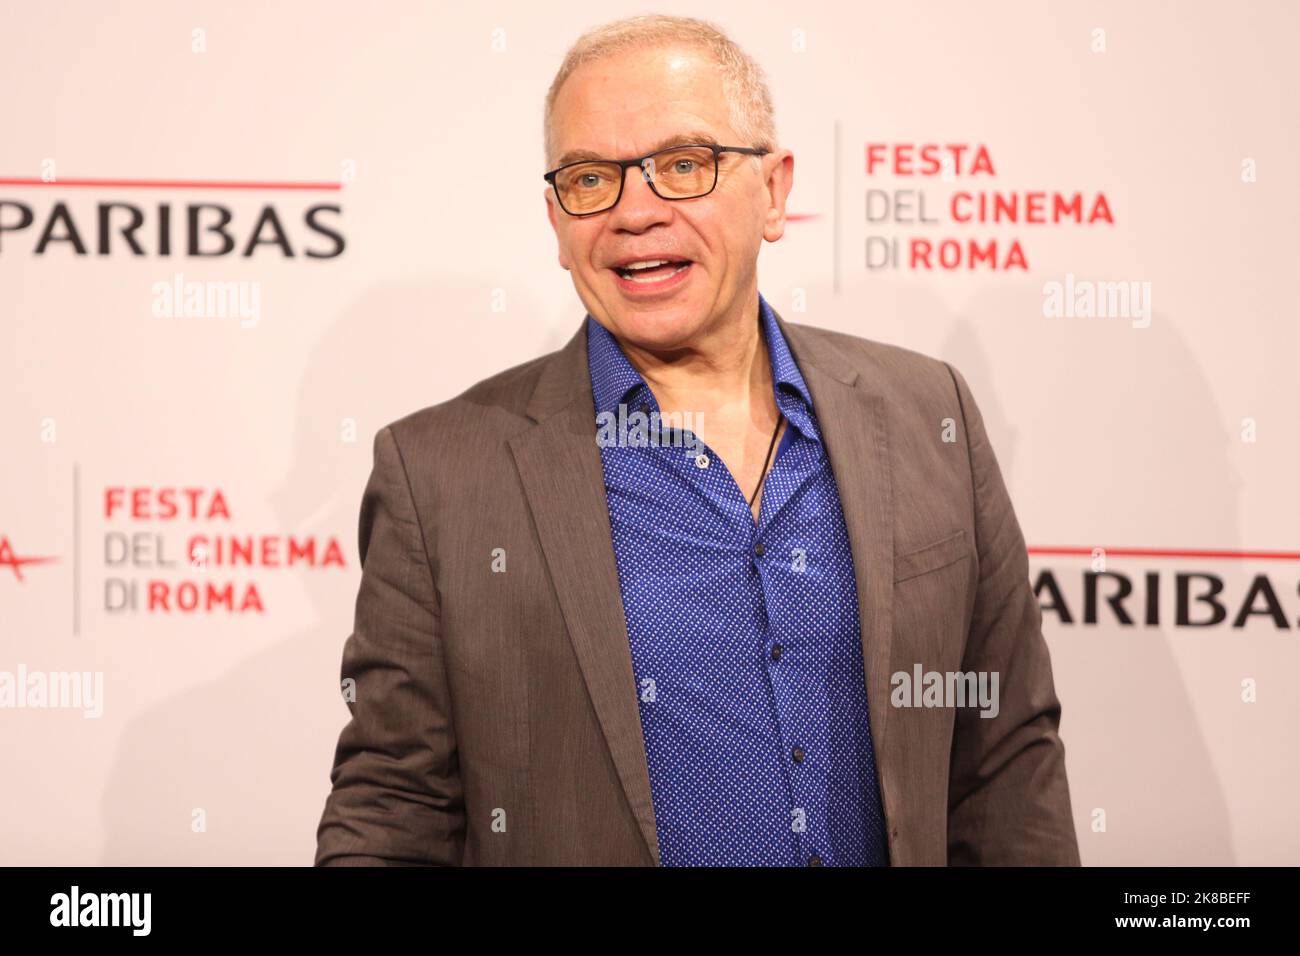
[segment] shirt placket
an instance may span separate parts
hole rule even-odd
[[[669,455],[686,474],[687,480],[702,487],[705,494],[724,507],[758,577],[757,595],[761,613],[761,645],[755,651],[763,654],[767,672],[776,745],[781,748],[780,763],[782,767],[794,865],[824,865],[832,862],[825,810],[827,804],[824,741],[817,733],[810,715],[798,708],[799,681],[811,679],[816,655],[804,639],[783,627],[773,628],[769,610],[781,571],[773,566],[773,535],[780,539],[781,508],[803,484],[815,476],[812,454],[806,443],[813,440],[797,433],[788,449],[771,465],[780,491],[769,499],[766,477],[758,524],[752,519],[748,503],[719,459],[703,442],[691,453],[685,440],[674,444],[671,432],[651,433],[651,444],[659,443],[658,453]],[[651,392],[644,387],[632,398],[631,407],[647,416],[660,410]]]
[[[799,705],[801,682],[814,678],[816,656],[806,637],[789,626],[795,622],[786,614],[774,619],[767,609],[772,606],[789,606],[792,596],[787,592],[797,584],[790,578],[797,556],[793,553],[796,542],[789,540],[783,506],[813,474],[809,470],[809,439],[797,434],[784,454],[774,463],[769,480],[779,493],[769,500],[766,486],[758,526],[749,523],[754,538],[751,555],[759,576],[763,607],[764,655],[782,749],[790,806],[790,822],[795,841],[798,865],[824,865],[829,863],[830,840],[825,817],[826,802],[825,743],[806,710]]]

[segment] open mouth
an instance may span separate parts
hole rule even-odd
[[[641,284],[649,284],[661,282],[683,272],[691,266],[691,260],[673,258],[659,258],[638,261],[622,266],[614,266],[614,271],[624,280]]]

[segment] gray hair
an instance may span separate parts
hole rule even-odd
[[[595,28],[582,35],[568,51],[547,93],[544,117],[544,146],[547,169],[555,154],[551,123],[554,103],[563,84],[578,67],[599,59],[633,50],[678,45],[701,47],[708,51],[717,63],[730,109],[731,124],[742,141],[737,144],[770,150],[777,148],[772,102],[765,75],[759,64],[713,24],[699,19],[662,15],[643,15],[623,19]]]

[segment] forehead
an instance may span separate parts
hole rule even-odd
[[[555,164],[590,158],[618,158],[643,154],[675,140],[730,142],[732,136],[725,88],[715,60],[705,50],[689,47],[664,47],[633,51],[605,57],[577,68],[567,79],[556,98],[552,114],[552,132],[557,156]],[[688,134],[712,134],[702,139]]]

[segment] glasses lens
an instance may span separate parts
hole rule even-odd
[[[656,154],[647,161],[647,165],[653,163],[651,170],[656,189],[664,197],[677,199],[692,198],[706,194],[713,188],[716,174],[716,164],[714,152],[708,148],[687,146],[670,149]]]
[[[555,187],[564,208],[573,215],[581,215],[600,210],[612,204],[618,194],[622,169],[615,163],[589,162],[571,166],[561,170],[555,177]]]

